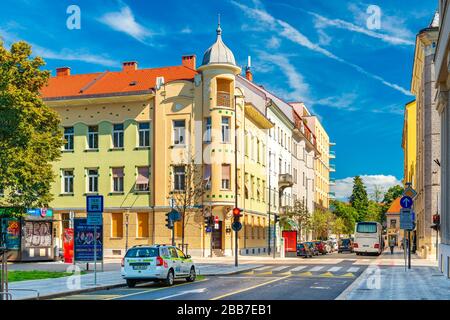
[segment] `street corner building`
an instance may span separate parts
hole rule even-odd
[[[173,231],[166,227],[166,214],[173,209],[183,212],[181,220],[174,224],[174,241],[192,256],[233,255],[236,233],[230,228],[233,220],[232,209],[237,206],[243,210],[243,227],[238,236],[240,255],[267,254],[272,250],[280,250],[280,231],[274,219],[296,200],[304,200],[311,214],[317,204],[327,209],[329,204],[329,177],[332,170],[329,159],[334,157],[329,150],[329,138],[316,116],[311,115],[304,104],[286,102],[253,81],[250,57],[245,71],[237,65],[233,53],[222,41],[222,30],[219,24],[216,33],[216,42],[205,52],[199,68],[194,54],[182,56],[181,65],[139,70],[137,61],[124,62],[121,71],[75,74],[67,67],[57,69],[56,74],[42,90],[43,100],[59,114],[65,141],[61,159],[53,165],[56,178],[52,188],[55,199],[51,204],[55,219],[54,227],[55,243],[61,247],[63,230],[69,227],[70,216],[86,217],[86,195],[104,195],[103,233],[104,256],[123,256],[126,248],[134,245],[171,243]],[[205,219],[210,215],[215,222],[212,228],[205,228]]]
[[[450,199],[449,195],[450,187],[450,150],[449,146],[450,138],[450,115],[449,96],[448,92],[450,88],[449,60],[450,52],[449,44],[450,26],[450,1],[446,0],[439,0],[439,12],[435,19],[435,25],[438,26],[438,33],[437,42],[435,46],[434,64],[435,82],[435,88],[437,91],[434,97],[435,106],[439,114],[440,122],[440,153],[441,157],[440,162],[440,180],[441,184],[440,197],[440,238],[441,242],[439,246],[439,267],[442,273],[450,277]]]

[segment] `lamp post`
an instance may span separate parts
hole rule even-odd
[[[125,215],[125,219],[126,235],[125,252],[128,250],[128,238],[129,222],[129,210],[128,210]]]

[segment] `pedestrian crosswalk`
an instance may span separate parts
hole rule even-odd
[[[358,272],[362,271],[363,268],[349,265],[338,266],[334,265],[266,265],[268,266],[259,267],[248,272],[242,273],[245,275],[289,275],[287,274],[302,276],[336,277],[355,277]]]

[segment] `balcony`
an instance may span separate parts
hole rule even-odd
[[[329,192],[328,194],[329,198],[333,198],[334,199],[336,197],[335,192]]]
[[[278,185],[279,183],[279,188],[280,190],[283,189],[294,186],[293,185],[293,178],[291,174],[280,174],[279,176],[279,180]]]
[[[329,185],[332,186],[336,185],[336,180],[334,179],[330,179],[329,181]]]
[[[336,154],[335,151],[329,151],[329,158],[331,159],[335,159],[336,158]]]
[[[306,140],[306,147],[308,151],[313,151],[316,147],[316,140],[314,135],[307,125],[306,124],[303,119],[302,119],[297,116],[298,117],[294,117],[295,124],[294,129],[294,134],[296,134]]]
[[[332,172],[336,172],[336,166],[334,164],[330,164],[329,167],[329,171]]]
[[[221,91],[218,91],[217,94],[217,98],[216,105],[219,107],[224,107],[231,108],[232,106],[230,93]]]

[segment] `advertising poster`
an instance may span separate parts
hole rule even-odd
[[[17,219],[5,218],[0,220],[1,224],[0,225],[1,232],[4,238],[3,240],[7,249],[12,250],[20,250],[21,222]]]
[[[89,262],[94,261],[94,228],[96,228],[97,235],[95,240],[97,244],[97,261],[101,261],[103,257],[103,226],[99,225],[95,226],[87,225],[87,218],[78,218],[74,220],[74,255],[75,261],[82,261]]]
[[[65,263],[73,263],[74,251],[74,229],[72,228],[66,228],[65,230],[64,228],[63,239],[64,259]]]

